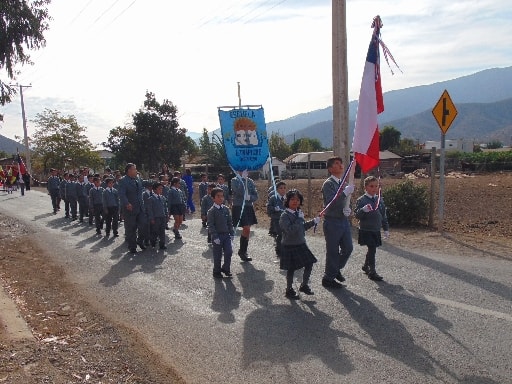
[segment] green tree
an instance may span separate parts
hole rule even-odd
[[[293,153],[291,148],[285,141],[284,137],[275,132],[273,132],[270,137],[269,142],[269,148],[271,156],[276,157],[281,160],[285,159]]]
[[[419,153],[418,152],[418,147],[414,141],[413,139],[403,138],[405,139],[401,139],[399,145],[395,147],[395,146],[389,148],[389,151],[390,150],[397,154],[401,156],[405,156],[415,154]]]
[[[292,153],[309,152],[317,151],[321,151],[324,149],[323,148],[319,140],[314,138],[313,139],[309,138],[300,138],[292,143],[290,147],[291,147]]]
[[[51,19],[48,13],[47,6],[51,0],[36,0],[32,1],[22,0],[2,0],[0,3],[0,68],[6,70],[8,79],[15,80],[18,73],[15,68],[18,65],[32,64],[30,57],[26,52],[27,49],[38,49],[45,46],[46,42],[43,34],[49,27],[48,23]],[[5,83],[0,78],[0,106],[10,102],[12,97],[16,92],[15,88]]]
[[[182,164],[181,159],[185,152],[192,153],[198,150],[187,136],[185,128],[180,128],[177,116],[178,109],[170,100],[165,100],[161,103],[157,101],[154,94],[150,92],[146,92],[143,108],[133,115],[133,123],[123,128],[118,127],[110,131],[107,141],[102,144],[113,152],[117,161],[134,162],[142,168],[157,171],[164,163],[178,169]]]
[[[385,126],[380,132],[380,151],[389,150],[387,149],[399,147],[400,143],[400,139],[401,133],[392,126]]]
[[[36,115],[34,122],[37,128],[31,140],[34,150],[33,160],[34,166],[46,174],[50,168],[70,170],[77,170],[83,166],[88,166],[97,169],[103,167],[103,162],[95,150],[94,146],[87,138],[85,134],[86,128],[79,125],[74,115],[62,116],[59,111],[45,109],[45,111]]]

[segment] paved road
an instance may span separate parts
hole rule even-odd
[[[43,248],[52,251],[51,256],[67,270],[69,277],[85,290],[110,316],[131,326],[191,383],[444,383],[512,383],[512,361],[510,355],[512,344],[512,263],[508,260],[468,249],[465,257],[433,253],[426,249],[403,249],[387,244],[378,250],[379,271],[387,280],[381,283],[372,282],[360,271],[365,249],[356,245],[346,273],[346,287],[339,291],[325,290],[320,283],[325,250],[322,236],[309,233],[308,244],[320,260],[314,267],[311,285],[316,294],[292,303],[284,297],[285,277],[275,262],[272,243],[265,228],[254,228],[249,248],[253,263],[242,263],[236,257],[232,266],[233,278],[220,281],[211,277],[212,255],[199,219],[190,219],[185,222],[182,242],[171,239],[166,252],[146,250],[134,256],[127,253],[123,238],[107,239],[97,237],[91,227],[50,214],[50,197],[37,191],[30,191],[24,196],[0,194],[0,211],[27,223]]]

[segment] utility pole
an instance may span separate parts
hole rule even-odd
[[[334,156],[339,156],[343,159],[344,163],[348,165],[350,161],[349,135],[348,126],[349,121],[348,110],[348,79],[347,56],[346,6],[346,0],[332,0],[332,61],[333,83],[333,150]]]
[[[30,150],[28,140],[27,128],[26,123],[26,118],[24,104],[23,92],[23,88],[27,88],[31,87],[31,85],[27,86],[19,85],[20,95],[21,100],[22,118],[24,134],[24,143],[26,150],[25,154],[27,170],[30,175],[32,175],[31,164]]]

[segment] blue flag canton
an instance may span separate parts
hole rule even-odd
[[[227,111],[219,110],[219,116],[223,141],[228,161],[233,169],[237,171],[250,170],[257,170],[263,167],[267,160],[269,155],[268,140],[263,108],[253,109],[246,109],[237,108]]]

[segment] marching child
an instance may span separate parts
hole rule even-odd
[[[103,203],[102,197],[103,193],[103,188],[99,185],[101,184],[101,180],[99,176],[93,176],[93,186],[89,192],[89,206],[95,221],[96,231],[97,235],[101,235],[101,230],[103,226],[103,217],[102,219]]]
[[[304,221],[304,213],[299,209],[303,202],[303,196],[298,190],[292,189],[286,193],[286,198],[284,204],[286,209],[281,215],[279,223],[282,233],[282,242],[280,262],[280,268],[287,271],[286,279],[287,287],[285,293],[285,297],[298,300],[299,296],[293,288],[293,279],[295,270],[304,268],[303,276],[299,291],[309,295],[314,294],[308,285],[312,270],[313,265],[317,260],[306,244],[305,231],[310,228],[319,223],[321,217],[316,217],[308,222]]]
[[[119,209],[119,197],[117,189],[113,187],[114,183],[114,179],[110,177],[105,179],[106,187],[103,191],[102,195],[104,218],[106,225],[106,237],[110,236],[111,229],[114,237],[118,237]]]
[[[367,246],[366,258],[362,270],[367,274],[369,279],[376,281],[382,281],[383,277],[376,272],[376,261],[375,259],[377,247],[382,245],[381,233],[380,230],[383,229],[385,238],[389,238],[389,226],[384,202],[380,196],[378,179],[374,176],[368,176],[364,181],[365,194],[358,198],[356,203],[355,216],[359,221],[358,240],[358,244]]]
[[[204,196],[209,195],[208,188],[209,182],[208,184],[207,175],[203,173],[200,175],[201,179],[201,180],[198,186],[199,190],[199,201],[201,202]]]
[[[224,196],[224,204],[229,206],[231,204],[231,200],[229,190],[229,186],[225,182],[225,177],[222,173],[217,176],[217,186],[221,188],[223,190]]]
[[[218,278],[222,278],[224,273],[227,277],[233,276],[230,269],[232,253],[232,242],[234,238],[234,229],[229,208],[224,205],[224,194],[221,188],[216,187],[212,189],[211,193],[214,203],[207,213],[207,221],[208,229],[212,239],[214,264],[213,269],[213,277]],[[224,251],[224,263],[222,263],[222,254]]]
[[[207,214],[208,210],[212,207],[214,203],[214,199],[211,195],[212,189],[216,188],[216,184],[212,183],[210,185],[209,183],[207,190],[208,194],[204,196],[202,200],[201,201],[201,215],[203,226],[205,229],[207,226]],[[209,231],[208,230],[207,243],[210,244],[211,242],[211,235]]]
[[[173,216],[174,220],[173,232],[175,236],[175,239],[181,239],[182,237],[179,231],[180,227],[183,222],[184,215],[186,210],[186,198],[183,192],[180,188],[181,179],[177,177],[173,177],[171,181],[171,187],[169,193],[169,213]]]
[[[152,186],[153,194],[147,199],[147,212],[150,225],[150,238],[151,246],[155,248],[157,239],[159,242],[159,249],[164,251],[167,247],[165,245],[165,231],[167,216],[165,199],[162,194],[163,190],[163,185],[159,182],[155,182]]]
[[[269,199],[267,203],[267,213],[271,220],[270,222],[269,235],[275,238],[275,248],[276,256],[280,257],[281,248],[282,232],[279,225],[279,222],[281,215],[285,208],[284,205],[284,200],[286,192],[286,182],[281,181],[276,184],[276,194],[272,194]]]

